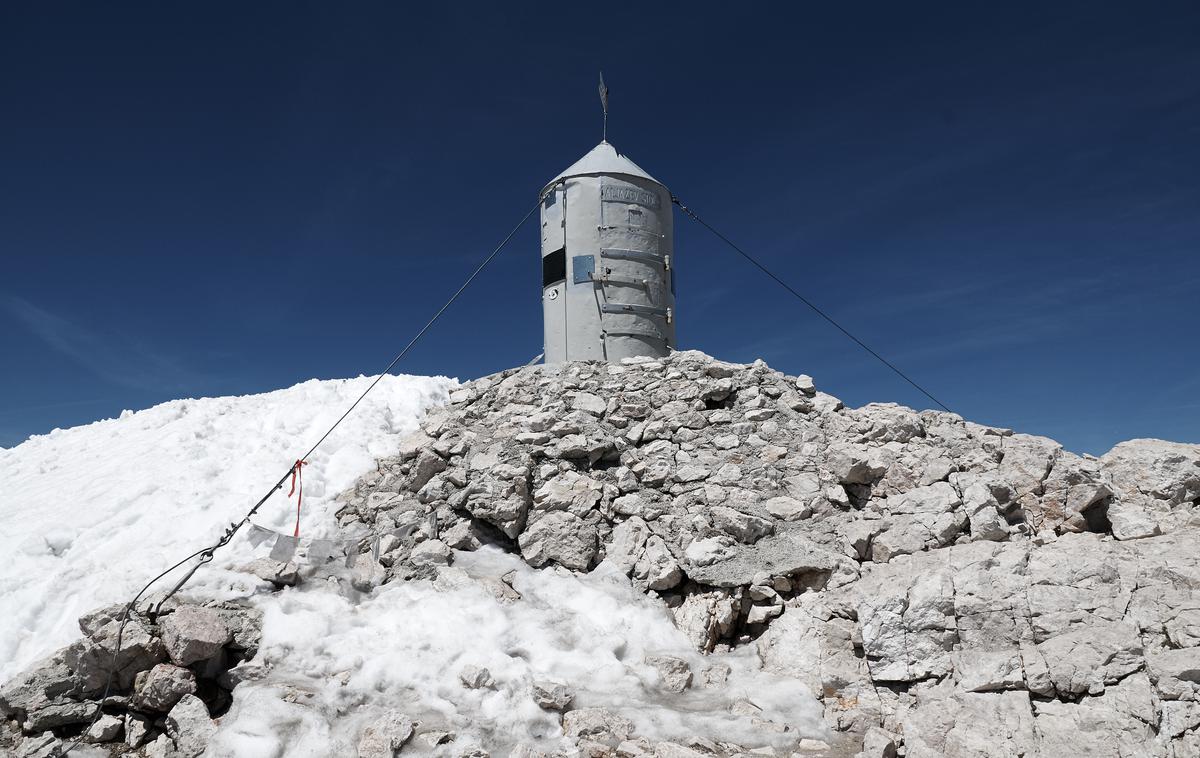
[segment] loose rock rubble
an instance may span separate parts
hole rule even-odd
[[[676,624],[699,652],[753,651],[764,670],[805,682],[824,706],[827,739],[800,739],[784,725],[759,718],[755,727],[790,740],[791,755],[869,758],[944,756],[1200,756],[1200,446],[1141,439],[1121,444],[1101,458],[1074,455],[1051,440],[967,422],[957,415],[876,403],[855,410],[817,389],[810,376],[788,377],[762,364],[734,365],[688,351],[664,359],[526,367],[467,383],[389,458],[339,498],[338,524],[361,548],[345,579],[352,592],[370,593],[382,583],[418,578],[451,581],[455,552],[497,545],[536,567],[587,573],[604,560],[670,609]],[[244,607],[183,603],[153,623],[139,616],[126,629],[111,696],[99,704],[114,646],[119,606],[80,619],[84,638],[0,688],[0,752],[29,758],[54,755],[79,735],[114,755],[193,757],[204,752],[237,683],[262,674],[253,662],[260,619]],[[579,756],[722,758],[751,754],[745,747],[698,737],[679,742],[652,742],[621,714],[577,700],[576,682],[535,680],[528,686],[530,705],[556,722]],[[365,757],[422,754],[483,757],[489,752],[394,709],[358,714],[357,753]],[[639,662],[657,672],[656,697],[686,699],[725,683],[719,663],[705,667],[671,655],[649,655]],[[244,568],[279,587],[304,583],[298,566],[261,559]],[[499,685],[488,669],[468,664],[456,672],[461,686],[485,696]],[[755,719],[762,711],[749,691],[734,700],[729,714]],[[506,578],[489,589],[508,603],[520,598]],[[510,753],[525,758],[547,755],[531,741]],[[754,755],[785,755],[786,750],[759,747]]]
[[[817,389],[810,377],[788,377],[762,364],[733,365],[690,351],[665,359],[526,367],[467,383],[391,458],[340,498],[339,522],[346,531],[379,539],[379,557],[362,555],[382,581],[431,576],[458,551],[499,544],[532,564],[585,572],[606,559],[671,607],[677,624],[702,652],[753,644],[765,668],[801,679],[823,700],[832,741],[803,740],[797,754],[840,756],[1054,756],[1072,754],[1169,757],[1200,756],[1200,446],[1142,439],[1123,443],[1101,458],[1075,455],[1048,439],[967,422],[957,415],[876,403],[855,410]],[[727,755],[736,746],[650,745],[613,713],[570,706],[546,685],[533,695],[543,708],[564,709],[563,730],[587,755]],[[685,690],[694,674],[679,661],[654,661],[667,693]]]
[[[181,600],[167,605],[154,621],[141,613],[132,613],[125,627],[109,696],[102,700],[125,606],[112,605],[82,617],[79,622],[84,638],[36,664],[0,688],[0,714],[6,719],[0,731],[0,754],[28,758],[53,758],[78,741],[111,756],[119,755],[170,758],[193,758],[203,753],[216,727],[213,719],[228,710],[234,683],[227,672],[256,654],[261,623],[258,611],[235,604],[194,605]]]

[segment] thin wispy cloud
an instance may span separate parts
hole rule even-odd
[[[18,297],[4,295],[0,300],[0,307],[19,323],[53,350],[69,358],[94,375],[119,387],[157,392],[173,392],[196,384],[196,375],[169,356],[123,337],[98,333]]]

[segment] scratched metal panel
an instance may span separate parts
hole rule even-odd
[[[568,285],[560,289],[552,302],[544,291],[546,363],[568,360],[599,360],[618,361],[626,356],[664,355],[675,346],[672,229],[672,207],[667,189],[655,181],[623,173],[619,176],[599,175],[571,176],[555,187],[553,202],[542,204],[543,254],[565,247],[569,264]],[[616,248],[645,256],[602,257],[602,249]],[[561,213],[561,240],[553,231],[557,213]],[[612,307],[622,304],[634,307],[626,309]]]
[[[543,350],[545,363],[556,363],[567,359],[565,295],[566,286],[564,280],[544,288],[543,295],[544,341]]]
[[[547,192],[542,202],[541,211],[541,234],[543,255],[548,251],[557,250],[563,246],[565,230],[563,226],[564,216],[563,212],[564,194],[561,187],[557,187]]]
[[[591,255],[580,255],[571,257],[572,278],[573,284],[591,284],[596,269],[595,262],[595,256]]]

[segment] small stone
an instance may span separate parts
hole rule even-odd
[[[175,754],[183,758],[194,758],[204,752],[218,728],[212,720],[204,702],[194,695],[186,694],[172,709],[166,719],[166,733],[175,741]]]
[[[655,668],[657,672],[661,688],[671,693],[681,693],[691,685],[693,676],[690,666],[686,660],[677,657],[664,655],[654,655],[645,657],[645,662]]]
[[[494,683],[493,677],[487,668],[471,665],[467,665],[461,669],[458,676],[463,685],[469,689],[475,689],[490,688]]]
[[[824,493],[827,500],[832,504],[841,508],[847,508],[850,504],[850,500],[845,487],[840,484],[836,484],[827,488]]]
[[[385,570],[381,563],[369,554],[358,555],[351,572],[350,583],[353,588],[361,592],[369,592],[382,583],[386,575]]]
[[[242,570],[279,587],[286,586],[294,586],[300,581],[298,564],[291,562],[282,562],[263,557],[255,560],[244,566]]]
[[[125,717],[124,727],[125,735],[125,743],[128,747],[136,749],[144,744],[149,734],[150,720],[145,717],[138,714],[131,713],[127,713]]]
[[[597,738],[613,740],[615,744],[629,737],[633,730],[633,724],[627,719],[617,714],[602,708],[581,708],[566,712],[563,717],[563,729],[567,736],[575,739],[584,738]]]
[[[712,445],[716,448],[722,450],[729,450],[739,447],[740,441],[737,435],[730,434],[716,436],[712,440]]]
[[[766,501],[765,506],[768,512],[775,517],[787,521],[801,520],[809,517],[812,513],[811,507],[794,498],[783,496],[777,496]]]
[[[770,521],[723,506],[717,506],[710,509],[713,524],[715,528],[746,544],[752,544],[775,531]]]
[[[429,748],[434,748],[438,746],[452,742],[456,736],[454,732],[438,730],[431,730],[418,735],[416,739]]]
[[[112,742],[120,739],[123,731],[123,720],[117,716],[106,714],[100,717],[97,721],[88,728],[84,735],[84,741],[94,744]]]
[[[231,641],[232,635],[220,613],[213,609],[197,606],[185,605],[166,615],[160,623],[163,642],[172,661],[181,667],[214,657]]]
[[[412,549],[409,560],[415,566],[449,565],[451,558],[451,548],[440,540],[425,540]]]
[[[811,397],[816,394],[816,389],[812,377],[802,374],[796,377],[794,384],[797,390]]]
[[[21,746],[15,758],[56,758],[61,754],[62,742],[52,732],[28,737],[21,741]]]
[[[560,711],[566,709],[574,699],[574,692],[564,684],[546,681],[534,681],[531,685],[531,695],[539,707],[546,710]]]
[[[676,471],[674,475],[675,480],[679,482],[684,483],[705,480],[710,474],[709,470],[703,466],[695,465],[685,465],[679,467]]]
[[[138,674],[135,684],[134,704],[141,709],[164,712],[169,712],[184,695],[196,693],[196,681],[193,672],[185,668],[165,663],[157,665],[149,671]]]
[[[897,758],[897,749],[894,738],[889,733],[878,727],[872,725],[864,735],[863,748],[854,758]]]
[[[70,700],[56,700],[35,709],[31,709],[26,715],[23,726],[25,731],[30,733],[47,731],[54,728],[71,725],[89,723],[94,716],[97,708],[96,702],[81,702]]]
[[[597,396],[586,392],[581,392],[572,394],[570,401],[571,407],[576,410],[580,410],[595,416],[602,416],[607,408],[607,404],[604,400]]]
[[[394,758],[396,753],[412,737],[414,730],[414,723],[401,712],[393,710],[387,712],[366,727],[359,738],[357,749],[359,758]]]

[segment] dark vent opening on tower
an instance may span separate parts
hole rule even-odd
[[[560,248],[552,252],[542,258],[543,266],[543,287],[549,286],[558,282],[565,281],[566,275],[566,267],[565,248]]]

